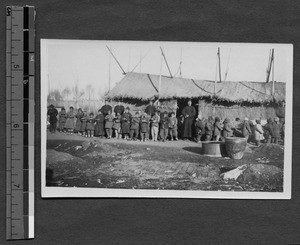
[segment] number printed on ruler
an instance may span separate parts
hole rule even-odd
[[[6,227],[6,236],[8,240],[34,238],[34,219],[34,187],[33,183],[34,179],[34,97],[34,42],[35,32],[34,28],[35,12],[34,7],[27,7],[9,6],[6,10],[7,19],[6,26],[6,127]]]

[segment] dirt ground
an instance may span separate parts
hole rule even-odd
[[[244,157],[240,160],[234,160],[227,157],[210,157],[201,155],[201,145],[190,141],[146,142],[111,139],[87,138],[75,135],[68,135],[58,132],[54,134],[47,133],[47,174],[47,186],[54,186],[112,188],[143,189],[201,190],[244,191],[283,191],[283,146],[271,144],[265,144],[259,147],[248,145]],[[246,171],[238,179],[224,179],[221,175],[240,166],[245,166]]]

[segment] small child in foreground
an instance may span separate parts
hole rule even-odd
[[[114,131],[115,137],[117,139],[122,136],[120,132],[121,130],[121,116],[119,112],[117,112],[116,115],[113,120],[113,124],[112,127]]]
[[[94,114],[92,113],[90,113],[88,119],[87,117],[86,128],[86,136],[89,137],[93,137],[94,135],[94,129],[95,123]]]
[[[177,142],[178,138],[178,123],[177,119],[175,115],[175,112],[172,112],[170,117],[169,120],[169,130],[170,140],[173,141],[174,137]]]
[[[114,116],[113,116],[111,111],[109,110],[107,115],[105,117],[105,129],[106,131],[107,139],[111,139],[112,135],[112,129]]]
[[[131,118],[130,133],[130,140],[137,140],[138,135],[139,131],[140,116],[138,111],[134,114],[136,115]]]
[[[141,117],[141,122],[140,120],[141,125],[141,129],[140,131],[141,137],[141,141],[146,141],[147,138],[148,140],[148,133],[149,123],[149,119],[146,113],[144,112]]]
[[[165,111],[162,115],[161,119],[160,120],[160,139],[163,143],[164,142],[167,140],[169,125],[169,120],[168,113]]]

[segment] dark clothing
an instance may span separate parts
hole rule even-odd
[[[164,141],[167,139],[168,133],[168,128],[161,128],[160,131],[160,139]]]
[[[123,114],[125,109],[123,105],[118,105],[114,107],[114,111],[117,115],[118,112],[121,116]]]
[[[67,113],[64,111],[60,111],[59,116],[59,129],[60,131],[64,130],[66,121],[67,119]]]
[[[50,126],[49,128],[50,132],[55,132],[56,130],[57,119],[58,111],[54,108],[50,108],[47,113],[47,114],[49,117]]]
[[[263,127],[265,135],[264,136],[267,142],[270,143],[271,143],[271,138],[272,138],[274,134],[273,129],[273,124],[272,122],[268,122],[264,127],[264,129]]]
[[[280,135],[282,127],[281,123],[278,123],[274,122],[273,125],[273,137],[276,138],[280,138]]]
[[[251,129],[248,121],[245,121],[243,125],[242,133],[244,137],[247,137],[252,134],[252,130]]]
[[[104,115],[105,117],[108,113],[108,111],[111,111],[112,113],[112,107],[109,105],[103,105],[100,110],[101,110],[101,111]]]
[[[94,130],[94,127],[95,119],[91,117],[87,119],[86,126],[86,130]]]
[[[277,117],[281,118],[285,118],[285,107],[278,107],[276,111],[276,113]]]
[[[164,116],[160,117],[160,128],[163,129],[168,129],[169,127],[169,117],[167,116]]]
[[[156,107],[153,105],[148,105],[145,109],[145,111],[148,115],[153,116],[154,115],[156,111]]]
[[[149,118],[144,116],[142,116],[141,119],[141,133],[148,133],[149,131]]]
[[[83,133],[84,132],[85,132],[87,124],[87,119],[86,115],[82,115],[84,116],[80,119],[81,123],[79,131]],[[77,122],[79,120],[77,117]]]
[[[184,107],[184,108],[182,112],[183,117],[184,116],[183,134],[183,138],[192,138],[192,126],[194,119],[194,118],[196,114],[196,109],[192,106],[188,106]]]
[[[104,120],[104,115],[102,114],[100,114],[95,117],[95,121],[96,123],[94,127],[94,135],[97,136],[104,136],[105,134],[104,129],[104,125],[105,121]]]
[[[131,129],[130,132],[130,139],[137,139],[138,135],[138,129]]]
[[[47,114],[49,117],[49,122],[51,123],[55,123],[57,122],[57,118],[58,112],[55,108],[50,108],[47,113]]]
[[[131,114],[129,113],[125,113],[127,112],[123,113],[122,117],[121,118],[121,125],[122,133],[125,134],[129,134],[130,130],[130,128]]]
[[[228,137],[232,137],[232,131],[229,123],[225,122],[224,121],[223,136],[224,138]]]
[[[75,127],[75,131],[81,131],[81,121],[84,116],[84,113],[82,112],[78,113],[76,115],[77,120],[76,121]]]
[[[131,122],[130,129],[136,130],[140,130],[139,129],[140,118],[138,116],[134,116],[133,118],[132,116]]]

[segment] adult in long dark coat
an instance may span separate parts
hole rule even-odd
[[[151,100],[149,105],[145,108],[145,111],[148,115],[152,117],[155,113],[156,112],[156,108],[153,103],[153,100]]]
[[[104,126],[105,122],[105,118],[101,111],[101,109],[99,109],[98,112],[97,116],[95,117],[95,121],[96,123],[94,129],[94,136],[99,137],[103,137],[105,134]]]
[[[111,111],[112,113],[112,107],[109,105],[107,100],[105,100],[105,104],[100,108],[102,109],[100,109],[102,113],[104,116],[104,118],[107,114],[108,116],[108,111]]]
[[[124,139],[128,139],[129,138],[130,128],[131,117],[132,117],[129,111],[129,107],[127,107],[125,111],[121,117],[121,130],[124,137]]]
[[[196,115],[196,110],[192,105],[192,101],[190,100],[189,99],[188,104],[182,111],[182,114],[184,118],[183,127],[183,136],[182,134],[183,139],[188,139],[192,138],[192,127],[195,115]]]
[[[58,120],[57,118],[58,112],[53,105],[50,105],[48,110],[47,115],[49,116],[50,128],[49,128],[51,133],[55,133],[56,129],[56,125]]]
[[[120,101],[118,101],[118,105],[115,106],[114,109],[115,114],[117,115],[118,112],[122,117],[122,113],[123,114],[125,109],[123,105],[121,105]]]

